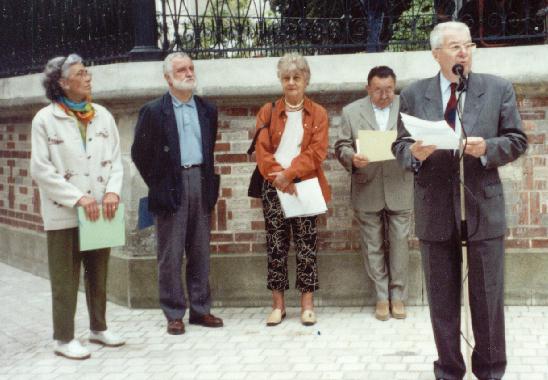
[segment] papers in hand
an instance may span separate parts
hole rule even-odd
[[[358,130],[358,138],[356,141],[357,153],[365,155],[370,162],[382,161],[395,159],[395,158],[391,151],[391,146],[396,138],[396,131],[394,130],[385,131],[365,130]]]
[[[294,184],[296,185],[297,195],[292,195],[276,190],[281,203],[285,218],[300,217],[312,216],[321,214],[327,212],[327,208],[317,177]]]
[[[417,118],[404,113],[400,113],[403,124],[414,140],[421,140],[423,145],[435,145],[439,149],[459,149],[459,138],[453,129],[449,126],[445,120],[433,122]]]
[[[113,219],[109,220],[103,217],[101,206],[99,219],[93,222],[87,219],[83,207],[77,207],[79,234],[80,251],[84,251],[112,247],[125,245],[125,232],[124,209],[124,205],[120,203]]]

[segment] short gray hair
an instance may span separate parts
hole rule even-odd
[[[442,46],[445,35],[445,32],[450,31],[465,31],[471,38],[469,27],[464,23],[456,21],[447,21],[449,22],[440,23],[436,25],[433,29],[430,34],[430,45],[432,50],[439,48]]]
[[[173,68],[172,61],[176,58],[190,58],[187,53],[181,52],[173,52],[166,56],[163,63],[163,73],[166,74],[170,74],[173,72]]]
[[[83,59],[77,54],[72,53],[66,57],[60,56],[50,59],[47,63],[44,69],[44,78],[42,82],[46,92],[46,97],[52,101],[56,101],[65,94],[58,81],[62,78],[67,78],[69,70],[71,66],[83,62]]]
[[[297,71],[301,72],[304,76],[308,85],[311,75],[309,66],[307,60],[301,55],[297,53],[287,53],[279,59],[277,66],[277,75],[280,80],[284,74],[293,71]]]

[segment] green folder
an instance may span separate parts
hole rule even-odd
[[[80,251],[84,251],[125,245],[125,232],[124,209],[124,205],[120,203],[113,219],[109,221],[103,217],[102,208],[100,208],[100,217],[94,222],[88,220],[82,207],[77,207],[78,217],[79,235]]]

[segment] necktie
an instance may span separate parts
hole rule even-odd
[[[451,83],[450,85],[451,89],[451,93],[445,110],[444,117],[447,122],[452,129],[455,130],[455,125],[457,105],[456,90],[457,84],[455,83]]]

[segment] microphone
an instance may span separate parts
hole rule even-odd
[[[464,75],[464,68],[462,64],[455,64],[452,68],[452,72],[459,77],[459,83],[457,89],[459,92],[466,91],[467,89],[467,79]]]

